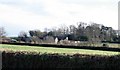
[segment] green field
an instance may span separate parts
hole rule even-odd
[[[33,52],[40,53],[38,52],[43,53],[56,53],[63,54],[67,54],[71,55],[77,53],[81,54],[94,55],[104,55],[109,56],[116,55],[120,54],[119,52],[106,51],[92,50],[81,49],[77,49],[63,48],[56,48],[48,47],[44,47],[40,46],[42,47],[32,46],[28,46],[14,45],[0,44],[0,47],[1,51],[5,51],[3,50],[8,51],[22,51]]]

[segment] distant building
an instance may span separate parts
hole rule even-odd
[[[59,43],[58,42],[58,38],[56,36],[55,40],[55,44]]]

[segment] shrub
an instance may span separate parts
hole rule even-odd
[[[101,46],[105,47],[109,47],[109,45],[108,44],[104,44]]]

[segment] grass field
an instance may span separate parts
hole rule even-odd
[[[29,46],[24,46],[18,45],[14,45],[0,44],[0,47],[1,51],[5,51],[3,50],[8,51],[21,51],[34,52],[39,53],[37,52],[44,53],[56,53],[63,54],[67,54],[71,55],[77,53],[82,54],[95,55],[102,55],[109,56],[116,55],[120,54],[119,52],[106,51],[92,50],[80,49],[76,49],[62,48],[56,48],[48,47],[44,47],[40,46],[42,47],[32,46],[33,47]]]

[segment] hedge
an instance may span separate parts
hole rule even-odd
[[[2,54],[2,68],[3,70],[10,69],[10,68],[13,69],[29,69],[27,68],[32,69],[37,69],[52,68],[69,68],[67,69],[71,70],[76,68],[89,70],[90,69],[101,69],[103,70],[106,69],[104,70],[108,69],[106,70],[120,69],[120,55],[112,56],[106,56],[94,55],[90,55],[76,54],[72,55],[62,54],[53,53],[55,54],[50,53],[46,53],[42,54],[43,53],[26,52],[14,52],[12,51],[8,52],[4,51]]]

